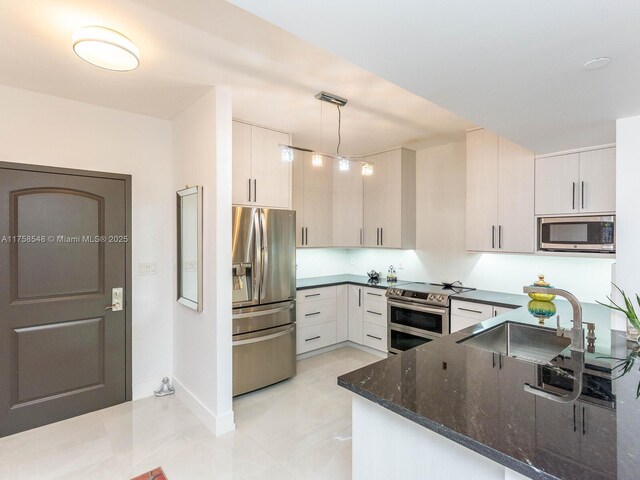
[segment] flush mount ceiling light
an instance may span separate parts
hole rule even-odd
[[[139,67],[139,51],[133,42],[119,32],[108,28],[96,26],[89,26],[76,31],[72,36],[74,52],[81,58],[89,63],[102,68],[115,71],[129,71]]]
[[[600,58],[596,58],[589,61],[584,64],[584,68],[588,70],[592,70],[602,68],[606,66],[611,62],[611,58],[609,57],[598,57]]]

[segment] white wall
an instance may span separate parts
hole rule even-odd
[[[638,187],[638,181],[640,177],[640,116],[617,120],[616,179],[617,236],[617,259],[615,279],[616,284],[634,298],[636,293],[640,294],[640,251],[638,247],[640,239],[640,218],[639,214],[640,198]],[[625,319],[616,315],[614,319],[614,327],[623,331],[626,327]]]
[[[149,395],[158,387],[163,376],[172,375],[172,344],[171,340],[173,292],[172,260],[174,256],[174,199],[172,195],[171,168],[171,124],[166,121],[12,88],[0,86],[0,161],[14,162],[128,174],[132,175],[132,191],[133,319],[133,389],[134,399]],[[158,275],[153,276],[137,276],[137,265],[141,262],[157,262]]]
[[[404,251],[380,249],[356,249],[335,253],[333,257],[321,250],[311,250],[308,255],[316,254],[335,261],[342,256],[344,266],[343,272],[363,274],[372,269],[385,273],[391,264],[397,268],[403,266],[398,272],[399,279],[436,282],[460,280],[465,284],[476,288],[522,294],[522,286],[535,281],[537,273],[543,273],[554,286],[571,291],[584,301],[604,300],[610,289],[612,259],[555,257],[528,255],[493,254],[468,254],[465,249],[465,202],[466,190],[465,141],[417,151],[416,157],[417,205],[417,247],[415,251]],[[315,262],[305,255],[304,276],[322,275],[327,268],[324,262]]]
[[[315,248],[298,248],[296,261],[297,267],[297,278],[304,278],[318,276],[332,275],[348,273],[348,264],[349,258],[347,250],[343,249]]]
[[[173,121],[173,186],[175,190],[200,184],[203,188],[203,287],[203,311],[199,313],[174,302],[174,378],[177,393],[206,425],[218,435],[234,428],[232,407],[231,298],[231,104],[229,92],[213,88]]]

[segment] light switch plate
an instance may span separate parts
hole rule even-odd
[[[140,276],[151,275],[157,275],[157,263],[153,262],[149,262],[151,263],[139,263],[138,266],[138,275]]]

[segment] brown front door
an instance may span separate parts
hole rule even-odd
[[[0,163],[0,437],[124,402],[131,397],[130,351],[130,180],[128,176]],[[111,311],[112,288],[122,288],[124,308],[120,311]]]

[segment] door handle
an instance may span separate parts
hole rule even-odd
[[[572,182],[572,209],[576,210],[575,209],[575,197],[576,183],[574,182]]]
[[[321,338],[321,336],[316,336],[306,339],[305,338],[305,342],[316,340]]]
[[[495,225],[492,225],[492,249],[495,249]]]
[[[254,202],[257,202],[257,180],[255,179],[253,179],[253,186],[254,186],[253,190]]]
[[[121,311],[123,310],[123,287],[112,288],[112,304],[105,307],[105,311],[110,310],[114,312]]]
[[[361,295],[362,291],[359,287],[358,292],[358,306],[360,307],[362,306],[361,301]]]
[[[370,334],[365,334],[369,337],[380,341],[383,339],[380,337],[378,337]]]
[[[503,229],[502,225],[499,225],[498,232],[498,248],[501,249],[502,249],[502,229]]]
[[[380,234],[379,230],[381,229],[377,228],[376,231],[377,229],[377,236],[376,245],[379,245],[380,243]]]
[[[584,209],[585,207],[585,183],[583,180],[581,183],[581,208]]]
[[[458,310],[475,313],[480,314],[482,314],[482,311],[470,309],[465,308],[461,307],[458,307]]]
[[[320,312],[313,312],[311,313],[305,314],[305,317],[308,317],[318,315],[322,313]]]
[[[383,238],[383,227],[381,227],[380,230],[380,245],[382,246],[384,245]]]
[[[251,180],[249,177],[248,182],[248,201],[251,202],[252,198],[252,193]]]
[[[363,229],[361,226],[360,231],[360,245],[363,245]]]
[[[382,314],[383,313],[373,311],[367,310],[367,314],[368,313],[381,316]]]

